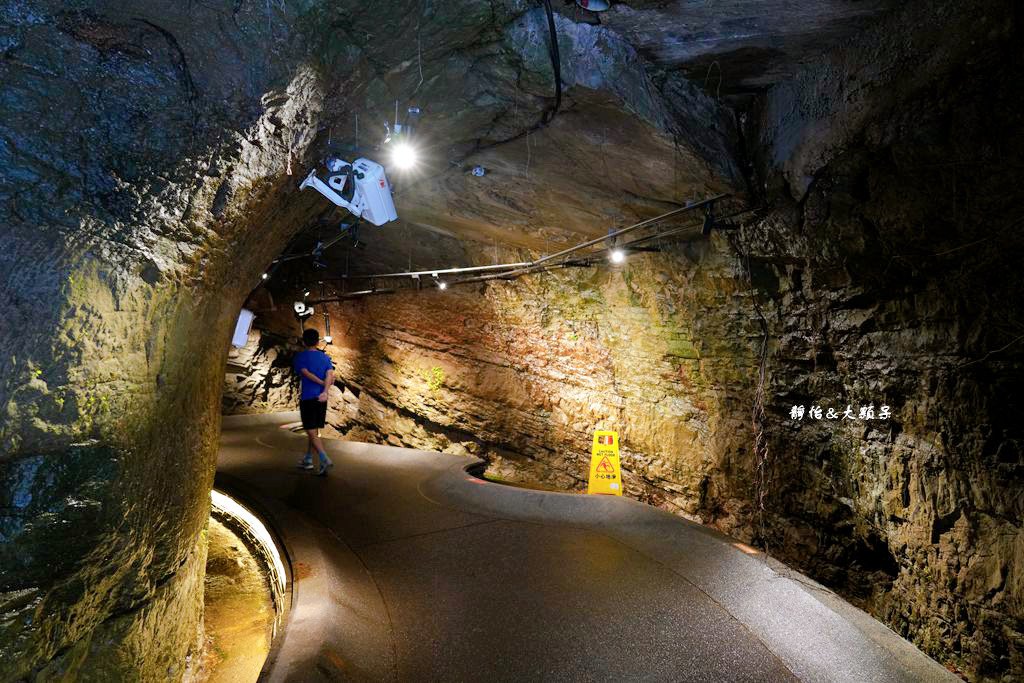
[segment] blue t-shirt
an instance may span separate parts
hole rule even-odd
[[[320,350],[305,350],[295,355],[293,365],[294,369],[301,379],[301,400],[317,399],[324,390],[324,386],[316,383],[304,376],[301,371],[306,368],[315,376],[322,380],[326,378],[328,371],[333,368],[333,364],[328,355]]]

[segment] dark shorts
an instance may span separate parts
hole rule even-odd
[[[306,400],[301,400],[299,406],[302,425],[305,430],[324,428],[325,424],[327,409],[327,403],[319,401],[318,399],[310,399]]]

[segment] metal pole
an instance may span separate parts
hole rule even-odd
[[[373,295],[386,294],[394,293],[400,290],[393,288],[385,289],[371,289],[355,291],[343,294],[337,295],[333,297],[308,301],[307,303],[311,305],[338,302],[350,299]]]
[[[459,267],[443,269],[436,269],[416,271],[411,271],[361,276],[352,276],[352,279],[366,279],[389,278],[410,277],[431,276],[435,274],[447,274],[493,270],[511,269],[520,267],[529,266],[533,262],[524,262],[520,263],[513,263],[468,267]]]

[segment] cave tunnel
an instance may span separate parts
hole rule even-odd
[[[1024,157],[1021,10],[1009,0],[752,2],[511,0],[433,2],[0,0],[0,603],[0,681],[486,680],[851,681],[1024,681],[1024,339],[1020,160]],[[320,402],[294,369],[309,329],[333,368]],[[324,455],[304,468],[301,399],[322,404]],[[243,623],[258,637],[257,649],[235,656],[230,640]]]

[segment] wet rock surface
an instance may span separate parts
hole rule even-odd
[[[296,69],[282,33],[269,34],[265,14],[240,10],[229,23],[218,10],[165,4],[6,2],[0,9],[4,38],[0,204],[0,294],[7,305],[0,333],[0,521],[2,525],[0,679],[178,680],[198,653],[206,547],[201,532],[206,522],[216,443],[226,335],[246,293],[290,234],[287,224],[268,227],[261,217],[265,200],[284,173],[288,154],[269,120],[285,121],[308,109],[305,95],[272,106],[260,98],[277,87],[284,98]],[[237,214],[243,204],[255,224]],[[275,214],[287,219],[290,210],[278,206]]]
[[[683,36],[710,37],[707,50],[682,53],[657,36],[676,6],[620,3],[603,25],[570,10],[558,14],[564,94],[561,111],[549,122],[554,86],[542,11],[524,2],[382,3],[147,3],[8,0],[0,4],[0,296],[6,303],[0,346],[0,679],[178,680],[198,650],[206,524],[228,337],[239,307],[278,254],[337,229],[338,215],[316,194],[297,191],[298,179],[329,150],[374,157],[396,100],[425,109],[422,172],[394,180],[401,223],[362,233],[363,249],[339,250],[311,275],[299,263],[271,270],[271,300],[260,299],[265,332],[289,339],[297,333],[289,302],[330,276],[511,260],[556,249],[708,194],[729,191],[760,211],[739,232],[632,256],[621,270],[597,268],[440,293],[374,299],[331,307],[341,379],[330,423],[347,437],[484,455],[498,474],[578,489],[591,428],[607,424],[623,431],[630,494],[772,547],[861,602],[936,656],[982,681],[1021,671],[1020,496],[1019,191],[1014,183],[1021,148],[1014,12],[1007,2],[908,4],[872,34],[863,23],[889,9],[879,3],[815,6],[813,40],[788,31],[785,12],[756,22],[735,2],[713,8],[738,20],[687,27]],[[294,399],[279,344],[260,341],[235,356],[226,405],[232,411],[276,409]],[[816,401],[886,403],[895,411],[888,423],[813,423],[789,420],[789,407]],[[774,83],[764,98],[735,111],[692,73],[725,50],[725,86],[745,92]],[[751,412],[766,332],[763,434],[769,453],[752,448]],[[802,61],[752,58],[757,51],[776,48]],[[744,42],[744,25],[770,34]]]
[[[298,379],[292,369],[292,353],[287,338],[264,333],[258,329],[253,329],[249,334],[247,344],[242,348],[229,348],[222,401],[223,414],[267,413],[296,410],[300,394]]]
[[[208,529],[208,555],[204,588],[204,622],[205,644],[202,664],[193,680],[204,683],[243,683],[256,681],[270,648],[275,612],[265,571],[242,539],[223,523],[211,518]]]

